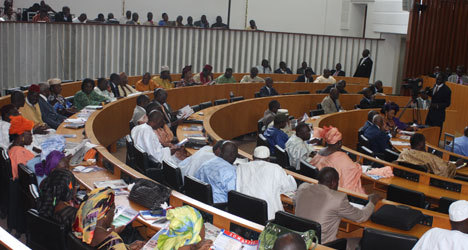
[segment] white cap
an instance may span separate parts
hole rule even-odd
[[[162,66],[161,68],[161,72],[166,71],[170,71],[169,67],[167,66]]]
[[[47,83],[50,85],[54,85],[59,84],[61,83],[61,79],[59,78],[51,78],[53,79],[48,79]]]
[[[284,114],[289,115],[289,113],[287,109],[278,109],[277,114]]]
[[[457,201],[452,203],[449,208],[449,215],[450,221],[457,222],[463,221],[467,219],[468,219],[468,201],[464,200],[459,200]]]
[[[254,151],[254,157],[260,159],[266,159],[270,157],[270,152],[268,147],[264,146],[258,146],[260,147],[256,147]]]

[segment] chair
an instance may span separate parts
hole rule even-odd
[[[33,249],[48,250],[56,249],[58,250],[67,249],[65,240],[66,238],[66,230],[65,226],[57,223],[47,218],[40,216],[38,212],[34,209],[31,209],[26,212],[26,221],[27,225],[26,236],[26,241],[27,245]]]
[[[460,175],[455,175],[453,178],[457,180],[464,181],[464,182],[468,182],[468,177]]]
[[[268,210],[266,201],[264,200],[249,196],[233,190],[228,192],[228,212],[230,213],[251,221],[263,225],[265,225],[268,219]]]
[[[259,130],[257,130],[259,134],[262,134],[264,131],[263,126],[264,128],[264,124],[263,121],[259,121],[257,124],[257,129]]]
[[[37,181],[37,179],[35,173],[31,171],[28,167],[22,164],[18,164],[18,177],[21,189],[22,197],[25,211],[31,208],[36,208],[36,205],[35,200],[30,190],[30,186],[33,185],[37,187],[38,186]]]
[[[190,197],[204,203],[208,205],[213,205],[213,199],[212,188],[210,184],[206,183],[203,182],[193,177],[189,176],[185,176],[184,179],[184,184],[185,194]]]
[[[126,141],[126,146],[127,150],[126,155],[126,164],[131,167],[134,168],[135,168],[135,148],[133,142],[133,141],[130,135],[126,135],[125,137]]]
[[[391,184],[391,185],[388,186],[387,193],[387,198],[385,199],[392,201],[409,205],[421,208],[426,208],[428,204],[427,205],[425,201],[425,197],[424,193],[408,189]]]
[[[310,91],[297,91],[297,94],[310,94]]]
[[[236,97],[232,97],[230,100],[231,104],[233,102],[244,100],[244,97],[242,96],[238,96]]]
[[[277,159],[277,164],[284,168],[290,168],[290,166],[289,157],[287,153],[284,149],[277,145],[275,145],[275,152],[274,154]]]
[[[311,117],[315,116],[319,116],[325,114],[324,110],[322,109],[318,109],[316,110],[311,110],[310,113]]]
[[[384,160],[388,162],[392,162],[397,160],[399,156],[399,153],[396,152],[390,149],[385,149],[383,157],[383,161]]]
[[[320,223],[288,213],[283,211],[279,211],[275,213],[275,219],[270,222],[287,228],[298,232],[304,232],[310,230],[314,230],[318,238],[318,242],[320,245],[321,241],[321,227]]]
[[[448,214],[448,212],[450,205],[454,202],[458,200],[446,197],[440,197],[438,206],[439,205],[437,210],[438,212]]]
[[[318,110],[323,109],[321,103],[319,103],[318,102],[317,107]]]
[[[0,148],[0,210],[3,216],[1,217],[6,216],[8,205],[8,187],[9,179],[11,175],[11,166],[7,152],[7,151],[2,148]]]
[[[300,173],[305,176],[315,179],[317,179],[317,178],[319,171],[318,169],[307,162],[303,160],[300,160]]]
[[[383,250],[392,250],[397,249],[401,250],[412,249],[417,242],[418,238],[412,236],[394,233],[382,231],[370,228],[365,228],[364,231],[363,236],[361,240],[361,250],[372,250],[376,249]]]
[[[443,157],[443,152],[436,149],[428,146],[428,148],[427,146],[428,152],[441,158]]]
[[[163,172],[161,163],[157,162],[154,161],[149,158],[148,154],[144,152],[141,148],[136,145],[134,145],[135,151],[134,150],[135,160],[135,169],[155,181],[162,183],[163,179]]]
[[[261,96],[260,97],[260,92],[255,92],[254,94],[254,98],[260,98]]]
[[[21,86],[19,87],[21,91],[25,91],[28,90],[31,85],[30,83],[29,85]],[[40,84],[39,82],[38,84]]]
[[[7,89],[5,91],[5,95],[10,95],[14,92],[17,91],[21,91],[21,90],[18,86],[17,88],[13,88]]]
[[[89,250],[96,249],[92,247],[82,242],[83,241],[79,239],[71,232],[69,232],[66,237],[69,250]]]
[[[197,112],[201,110],[200,105],[194,105],[190,107],[192,108],[194,112]]]
[[[260,146],[264,146],[269,147],[269,144],[267,140],[263,135],[264,134],[258,134],[257,141],[257,147]]]
[[[455,136],[453,135],[448,133],[444,133],[444,147],[445,147],[449,146],[448,147],[451,152],[454,152],[454,148],[455,142],[454,144]],[[447,140],[448,139],[450,140]]]
[[[214,103],[215,106],[229,103],[228,99],[217,99],[219,100],[215,100]]]
[[[206,101],[208,102],[204,102],[199,104],[200,108],[200,110],[206,109],[207,108],[213,106],[211,101]]]
[[[358,142],[359,144],[357,145],[362,146],[364,146],[368,148],[370,147],[370,144],[369,139],[362,134],[360,134],[358,138]]]
[[[171,162],[167,162],[165,159],[163,162],[163,173],[164,183],[171,188],[178,191],[182,191],[183,185],[183,183],[181,171],[178,167],[173,165]]]
[[[427,168],[424,166],[416,165],[409,163],[401,161],[398,161],[397,163],[402,166],[410,168],[416,170],[423,172],[428,172]]]

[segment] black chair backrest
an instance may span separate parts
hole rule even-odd
[[[49,250],[56,249],[58,250],[67,249],[65,240],[66,238],[66,230],[65,226],[57,223],[47,218],[40,216],[35,209],[31,209],[26,212],[26,224],[27,222],[26,239],[27,245],[33,249]]]
[[[277,145],[275,145],[275,155],[277,159],[277,164],[284,168],[289,168],[290,166],[289,157],[286,151],[279,146]]]
[[[263,121],[258,121],[257,128],[258,133],[263,133],[263,128],[264,124]]]
[[[236,96],[238,97],[234,97],[230,99],[230,102],[234,102],[244,100],[244,97],[242,96]]]
[[[448,147],[451,152],[455,151],[454,150],[455,142],[454,144],[455,136],[453,135],[448,133],[444,133],[444,147],[445,147],[449,146]]]
[[[368,148],[369,148],[370,143],[368,138],[366,137],[362,134],[360,134],[358,138],[358,141],[360,146],[364,146]]]
[[[257,141],[257,147],[260,146],[265,146],[269,147],[269,144],[267,140],[263,135],[264,134],[258,134]]]
[[[365,146],[360,146],[360,150],[359,150],[360,152],[370,156],[374,156],[374,151],[373,151],[367,147]]]
[[[7,152],[2,148],[0,146],[0,210],[2,213],[6,213],[8,208],[9,201],[8,200],[9,176],[11,176],[11,166]]]
[[[396,249],[401,250],[408,250],[412,249],[417,242],[418,238],[412,236],[382,231],[370,228],[365,228],[361,242],[361,250],[372,250],[376,249],[383,250],[392,250]]]
[[[424,193],[408,189],[391,184],[391,185],[388,186],[387,193],[387,200],[388,200],[409,205],[421,208],[425,208],[425,197]]]
[[[315,231],[315,235],[317,235],[319,245],[321,242],[321,227],[320,223],[300,217],[294,215],[283,211],[279,211],[275,213],[275,218],[272,222],[276,224],[298,232],[304,232],[309,230],[313,230]]]
[[[199,201],[209,205],[213,205],[213,199],[212,188],[210,184],[206,183],[203,182],[193,177],[189,176],[185,176],[184,179],[184,187],[185,193],[186,195]]]
[[[215,100],[214,103],[215,106],[218,105],[226,104],[229,103],[228,99],[217,99],[219,100]]]
[[[228,212],[230,213],[251,221],[263,225],[265,225],[268,219],[267,204],[265,200],[264,200],[249,196],[233,190],[228,192]]]
[[[162,164],[158,162],[156,162],[150,159],[147,153],[142,151],[142,149],[135,145],[134,144],[135,152],[134,150],[135,160],[135,169],[153,180],[157,181],[158,182],[163,182],[163,171]]]
[[[319,103],[318,102],[317,107],[318,110],[323,109],[321,103]]]
[[[433,153],[432,154],[437,156],[441,158],[443,157],[443,152],[436,149],[428,146],[427,148],[429,153]]]
[[[458,200],[446,197],[440,197],[438,205],[439,205],[437,210],[438,212],[448,214],[448,212],[450,205],[454,202]]]
[[[125,136],[126,142],[126,146],[127,150],[126,155],[126,164],[131,167],[134,168],[135,164],[135,150],[136,150],[133,144],[133,141],[130,135],[126,135],[128,136]]]
[[[181,171],[177,166],[175,166],[170,162],[168,162],[164,160],[163,163],[163,173],[164,183],[173,189],[178,191],[182,191],[183,185],[183,183]]]
[[[129,127],[130,131],[135,127],[135,125],[131,120],[129,123]]]
[[[18,164],[18,177],[21,189],[22,197],[23,202],[25,210],[27,210],[31,208],[36,208],[35,198],[32,195],[30,191],[30,185],[35,185],[36,187],[38,186],[36,177],[35,173],[31,171],[28,167],[22,164]]]
[[[200,106],[200,110],[202,110],[212,106],[212,102],[210,101],[206,101],[208,102],[204,102],[199,104]]]
[[[424,166],[416,165],[409,163],[401,161],[398,161],[398,165],[399,165],[410,168],[416,170],[423,172],[428,172],[427,168]]]
[[[190,107],[192,108],[194,112],[197,112],[201,110],[200,105],[194,105]]]
[[[134,150],[134,168],[138,171],[142,173],[144,173],[145,169],[147,169],[149,164],[148,161],[148,157],[147,153],[143,152],[144,151],[137,146],[135,144],[133,148]]]
[[[255,92],[254,95],[255,99],[256,98],[262,97],[260,95],[260,92]]]
[[[303,160],[300,160],[300,172],[301,174],[314,179],[318,179],[317,178],[319,171],[318,169],[307,162]]]
[[[324,110],[322,109],[318,109],[316,110],[312,110],[311,109],[310,114],[313,118],[313,116],[319,116],[325,114]]]
[[[70,233],[68,233],[66,237],[68,246],[70,250],[89,250],[96,249],[82,242],[82,240],[77,238],[71,231]]]
[[[297,91],[297,94],[310,94],[310,91]]]
[[[384,154],[384,160],[388,162],[392,162],[397,160],[399,156],[399,153],[396,152],[390,149],[385,149]]]

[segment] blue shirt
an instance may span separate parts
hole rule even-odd
[[[465,156],[468,156],[468,137],[464,136],[462,136],[455,138],[455,140],[454,153]],[[451,149],[451,144],[449,145],[447,145],[445,149],[450,151]]]
[[[275,145],[277,145],[284,149],[285,148],[285,144],[288,140],[289,138],[287,134],[281,130],[274,127],[269,127],[264,133],[264,135],[268,142],[270,150],[271,153],[275,152]]]
[[[195,178],[200,180],[211,185],[212,186],[213,198],[214,203],[223,203],[227,202],[227,195],[230,190],[236,190],[236,178],[237,178],[235,165],[234,166],[220,157],[216,157],[206,162],[205,162],[195,174]]]
[[[160,20],[158,23],[158,26],[166,26],[167,24],[164,20]]]

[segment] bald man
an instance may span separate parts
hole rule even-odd
[[[372,110],[368,112],[368,116],[367,120],[364,125],[364,126],[359,129],[360,132],[363,133],[371,126],[373,125],[373,118],[377,113],[378,115],[378,111],[374,110]]]
[[[163,160],[169,161],[175,163],[179,162],[178,158],[174,156],[175,152],[184,149],[179,147],[163,147],[159,141],[158,137],[154,131],[159,128],[163,127],[164,121],[163,114],[158,110],[154,110],[149,113],[148,118],[148,122],[134,127],[131,132],[131,136],[134,142],[135,146],[140,148],[150,156],[150,158],[157,162],[161,162],[161,164]]]
[[[305,242],[301,236],[296,233],[287,233],[277,238],[273,247],[273,250],[306,250],[307,248]]]
[[[468,125],[464,130],[464,135],[460,137],[455,138],[454,143],[455,143],[453,152],[461,155],[468,156]],[[446,150],[451,150],[453,141],[451,144],[446,146]]]
[[[372,123],[374,123],[366,129],[363,134],[368,140],[369,138],[369,145],[371,150],[376,154],[384,154],[385,150],[391,148],[390,140],[390,136],[386,132],[384,126],[384,119],[381,115],[377,114],[373,117]]]
[[[228,192],[232,190],[236,190],[236,168],[233,164],[237,156],[238,152],[238,148],[236,144],[230,141],[227,141],[222,144],[221,149],[221,154],[208,161],[201,165],[200,169],[196,172],[194,177],[202,181],[211,185],[213,194],[213,199],[214,203],[223,203],[227,202],[227,196]]]

